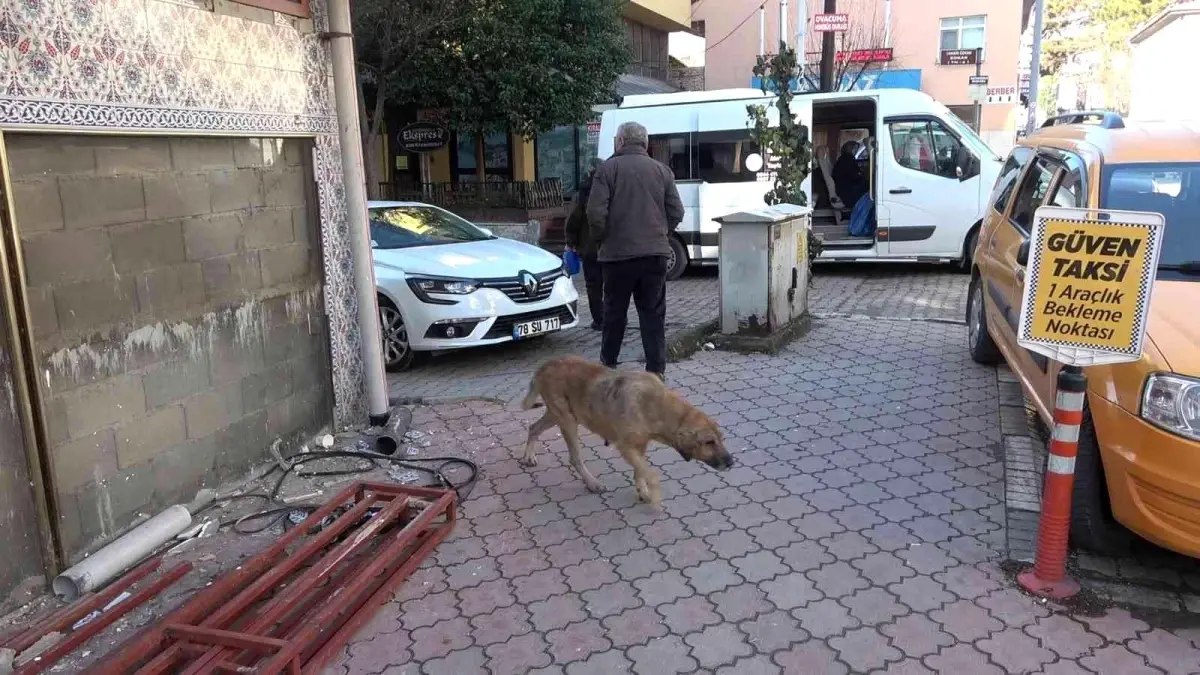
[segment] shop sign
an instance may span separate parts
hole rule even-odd
[[[815,32],[846,32],[849,27],[849,18],[848,14],[842,13],[833,13],[829,14],[818,14],[813,17],[813,28]]]
[[[848,61],[851,63],[865,63],[888,62],[894,60],[894,54],[892,48],[878,48],[876,49],[866,49],[854,50],[849,52],[841,51],[837,52],[836,59],[839,63]]]
[[[444,127],[433,122],[424,121],[411,123],[400,129],[399,136],[399,143],[406,152],[423,153],[436,151],[445,147],[449,139],[449,131]]]
[[[1017,87],[1012,85],[1006,86],[995,86],[987,88],[986,103],[991,104],[1014,104],[1018,102]]]
[[[953,66],[960,65],[975,65],[977,62],[977,49],[954,49],[950,50],[940,50],[940,64]]]

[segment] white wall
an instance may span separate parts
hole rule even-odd
[[[1192,78],[1192,66],[1200,55],[1200,16],[1190,15],[1181,17],[1133,47],[1133,62],[1131,88],[1130,117],[1134,119],[1152,120],[1200,118],[1200,89],[1189,82]]]

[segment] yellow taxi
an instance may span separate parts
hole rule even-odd
[[[1162,213],[1167,221],[1143,353],[1138,362],[1086,368],[1088,392],[1075,469],[1071,533],[1074,544],[1104,552],[1118,552],[1130,543],[1129,530],[1151,541],[1189,556],[1200,557],[1200,125],[1183,123],[1128,123],[1113,113],[1070,113],[1048,120],[1042,128],[1020,141],[1008,157],[995,186],[976,241],[967,311],[970,354],[979,363],[1007,362],[1045,423],[1051,423],[1059,364],[1019,347],[1016,339],[1033,216],[1039,206],[1085,207]]]

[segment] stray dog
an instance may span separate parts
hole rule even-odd
[[[525,466],[536,466],[535,444],[539,436],[552,426],[559,426],[570,452],[570,464],[591,492],[600,492],[604,489],[583,463],[577,429],[580,424],[613,444],[634,470],[635,485],[639,499],[657,508],[662,504],[659,477],[647,462],[646,453],[649,441],[657,441],[675,448],[685,460],[699,460],[718,470],[730,469],[736,462],[725,449],[722,431],[709,417],[668,388],[654,374],[620,372],[573,356],[555,359],[543,364],[534,375],[522,404],[523,409],[538,407],[538,396],[544,401],[546,413],[531,425],[522,461]]]

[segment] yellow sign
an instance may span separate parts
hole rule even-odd
[[[1022,300],[1018,342],[1025,348],[1065,364],[1084,365],[1130,361],[1140,358],[1164,223],[1161,214],[1096,211],[1045,207],[1038,209],[1029,244],[1028,272]]]
[[[796,264],[801,265],[807,263],[807,258],[808,228],[797,228],[797,234],[796,257]]]

